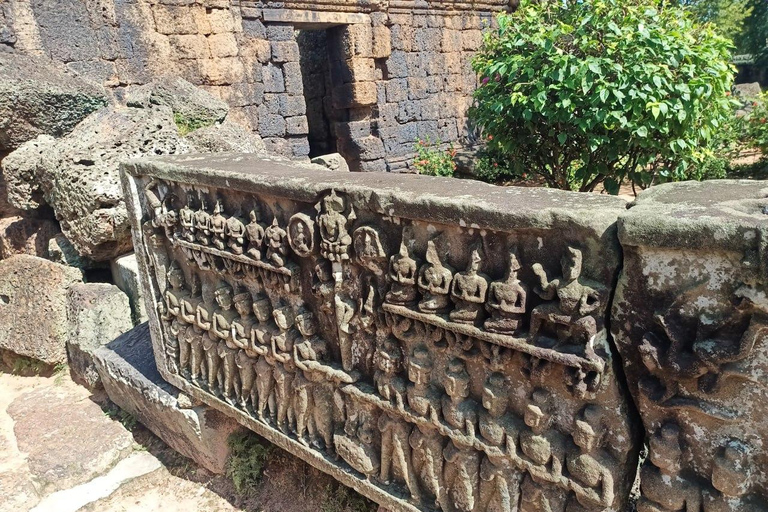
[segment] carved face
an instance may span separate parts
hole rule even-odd
[[[173,289],[180,289],[184,284],[184,278],[183,274],[180,269],[176,271],[173,271],[169,273],[168,279],[170,284]]]
[[[453,398],[466,398],[469,394],[469,378],[463,365],[460,361],[454,361],[446,374],[446,379],[444,383],[445,390],[448,395]]]
[[[227,287],[223,287],[216,290],[215,295],[216,303],[221,307],[225,309],[229,309],[232,305],[232,291]]]
[[[581,251],[574,249],[569,249],[569,252],[562,257],[561,263],[564,279],[571,281],[578,279],[581,273],[582,262]]]
[[[577,419],[573,435],[574,443],[586,452],[591,452],[594,448],[596,441],[596,435],[592,427],[587,423]]]
[[[533,430],[536,431],[540,429],[544,426],[545,420],[545,415],[541,408],[535,405],[529,404],[526,409],[524,416],[524,420],[527,426]]]
[[[396,362],[388,352],[381,350],[383,351],[379,351],[377,359],[378,363],[378,368],[383,372],[387,374],[393,374],[396,370]]]
[[[429,383],[431,370],[423,366],[412,362],[408,366],[408,377],[411,382],[415,384],[425,384]]]
[[[270,319],[271,315],[271,305],[267,299],[262,299],[253,303],[253,312],[257,319],[259,323],[265,323]]]
[[[250,314],[252,307],[252,302],[250,297],[244,296],[239,296],[235,303],[235,308],[240,315],[244,317]]]

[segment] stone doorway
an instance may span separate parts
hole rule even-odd
[[[329,54],[329,41],[333,35],[329,33],[334,29],[301,29],[296,31],[296,38],[299,48],[299,54],[308,127],[308,139],[311,157],[337,152],[337,146],[336,123],[346,121],[346,111],[335,108],[332,99],[333,82]]]

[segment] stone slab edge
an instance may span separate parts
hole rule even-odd
[[[394,512],[420,512],[419,508],[398,499],[372,482],[340,468],[323,457],[305,449],[300,443],[239,411],[168,371],[159,316],[152,299],[161,295],[152,282],[141,228],[142,212],[140,196],[134,177],[149,174],[161,179],[273,196],[277,195],[304,202],[315,202],[321,193],[333,189],[353,196],[372,211],[391,216],[400,216],[429,222],[421,212],[428,211],[433,223],[436,219],[447,224],[466,225],[456,214],[456,208],[466,209],[467,216],[482,216],[488,223],[476,227],[505,231],[517,228],[546,229],[563,222],[589,228],[602,240],[616,240],[616,220],[627,204],[619,198],[573,193],[553,189],[505,188],[470,180],[384,173],[352,173],[321,170],[316,166],[298,164],[241,154],[191,155],[134,160],[121,164],[121,177],[143,289],[155,357],[160,374],[168,382],[190,396],[216,409],[290,453],[332,476],[343,484]],[[531,199],[538,203],[521,206],[520,201]],[[620,249],[616,241],[611,244],[620,259]],[[551,202],[557,202],[561,207],[551,208]],[[249,172],[241,171],[242,166],[249,166]],[[446,185],[441,194],[439,185]]]

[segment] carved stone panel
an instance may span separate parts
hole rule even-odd
[[[768,221],[768,201],[763,182],[719,181],[704,183],[691,182],[656,187],[641,194],[635,204],[619,221],[619,233],[624,251],[624,266],[615,296],[611,323],[617,345],[624,359],[627,379],[643,420],[648,437],[649,455],[641,470],[641,497],[637,511],[768,511],[768,449],[765,444],[768,427],[768,304],[766,296]]]
[[[549,190],[501,188],[479,183],[411,175],[338,173],[244,156],[163,158],[124,165],[124,177],[144,283],[149,293],[154,348],[163,377],[184,391],[238,419],[243,424],[392,510],[463,512],[518,511],[625,511],[640,446],[628,398],[615,370],[617,363],[606,327],[608,304],[621,259],[614,222],[625,206],[619,199]],[[159,198],[161,207],[153,208],[147,197]]]

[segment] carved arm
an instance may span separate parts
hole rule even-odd
[[[555,296],[556,290],[555,283],[548,280],[546,273],[540,263],[535,263],[532,267],[534,273],[539,279],[539,286],[535,291],[543,300],[552,300]]]

